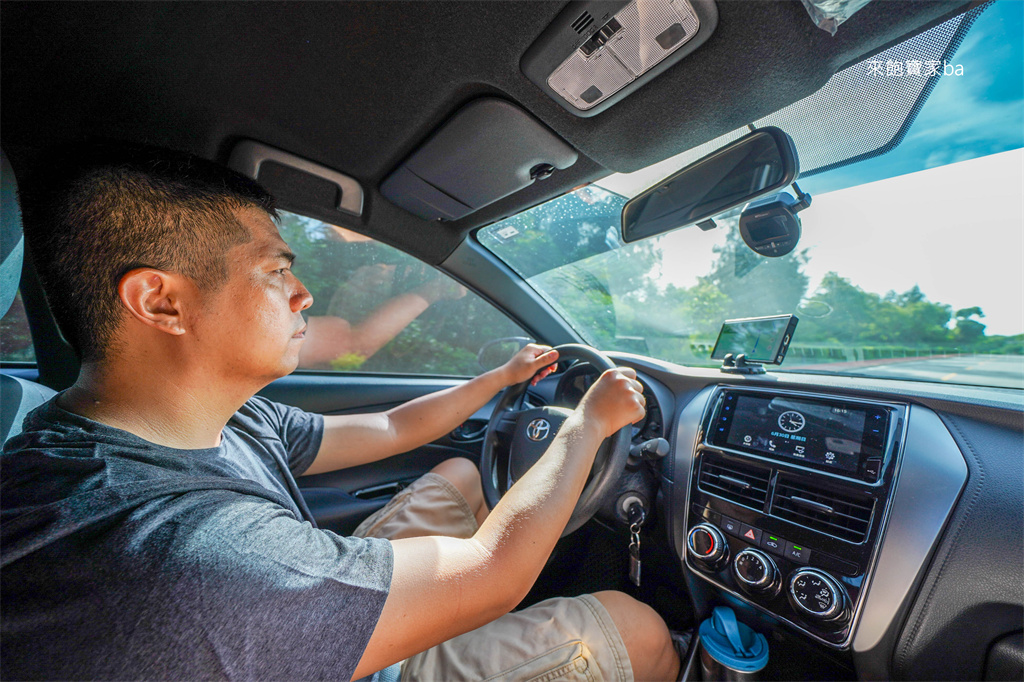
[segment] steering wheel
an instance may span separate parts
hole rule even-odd
[[[504,389],[490,418],[485,436],[480,468],[484,495],[488,506],[493,508],[505,492],[535,464],[546,451],[556,433],[572,411],[560,407],[518,408],[529,385],[530,380]],[[576,530],[592,517],[614,490],[628,458],[632,433],[628,424],[602,443],[596,455],[589,479],[563,532],[563,537]],[[565,344],[555,348],[559,353],[559,360],[575,358],[590,363],[600,372],[617,367],[608,357],[591,347],[578,344]]]

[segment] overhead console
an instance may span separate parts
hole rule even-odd
[[[618,102],[695,50],[709,38],[717,26],[718,14],[714,0],[579,0],[569,3],[523,55],[520,65],[522,72],[545,93],[572,114],[582,117],[594,116]]]
[[[717,388],[708,401],[689,474],[688,509],[675,511],[685,516],[684,562],[696,575],[834,648],[848,647],[887,515],[898,468],[908,411],[903,404],[768,389]]]

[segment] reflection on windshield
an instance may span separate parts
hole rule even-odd
[[[449,278],[403,252],[351,230],[278,209],[280,233],[297,257],[292,270],[313,296],[313,304],[304,314],[307,321],[306,336],[299,359],[299,368],[324,371],[474,376],[483,370],[476,357],[481,348],[490,346],[493,355],[507,352],[500,364],[519,348],[518,339],[526,333],[487,302]],[[515,339],[515,349],[511,350],[496,340]]]
[[[806,214],[802,246],[784,258],[765,259],[746,247],[739,235],[737,213],[718,217],[718,228],[708,233],[691,228],[624,246],[618,238],[618,221],[624,199],[594,186],[580,190],[478,232],[479,240],[517,271],[561,313],[588,342],[602,348],[639,353],[690,366],[714,366],[709,354],[723,320],[794,312],[801,319],[784,368],[1002,386],[1021,386],[1024,334],[1019,333],[1020,320],[1005,312],[1022,306],[1021,286],[974,287],[975,298],[951,304],[935,299],[917,282],[898,290],[891,283],[934,279],[932,272],[949,278],[963,277],[960,289],[970,289],[965,280],[976,276],[968,245],[945,239],[924,258],[905,248],[924,239],[920,233],[891,238],[892,250],[885,249],[885,236],[894,226],[880,214],[872,226],[861,225],[862,234],[843,237],[829,230],[850,218],[843,195],[869,189],[881,196],[885,182],[819,197]],[[1012,216],[975,228],[980,249],[1000,241],[1013,249],[1013,237],[998,232],[1020,222]],[[998,331],[1016,324],[1018,334],[991,333],[988,322]],[[941,237],[944,226],[931,224],[928,228]],[[1010,152],[1017,164],[1024,160],[1024,154]]]

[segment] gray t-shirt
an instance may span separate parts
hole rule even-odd
[[[322,440],[323,417],[254,397],[227,424],[219,447],[200,450],[173,450],[65,411],[53,399],[28,415],[23,432],[6,443],[0,461],[0,676],[4,679],[350,679],[379,617],[389,590],[393,558],[390,543],[384,540],[347,538],[314,527],[293,479],[310,465]]]

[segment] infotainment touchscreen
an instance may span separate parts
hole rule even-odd
[[[712,430],[711,439],[713,444],[765,455],[861,478],[868,458],[882,458],[888,422],[888,411],[881,407],[841,401],[814,400],[778,395],[747,394],[730,392],[725,394]]]

